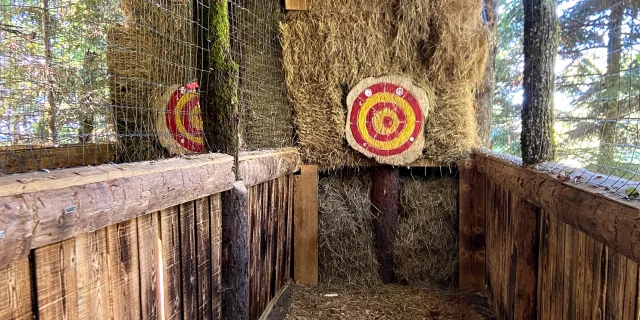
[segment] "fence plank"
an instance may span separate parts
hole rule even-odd
[[[29,265],[29,261],[26,257],[11,263],[5,267],[0,272],[0,319],[32,320],[31,282]]]
[[[103,319],[111,318],[110,296],[109,277],[107,247],[107,230],[104,228],[93,232],[84,234],[77,237],[75,242],[78,297],[78,311],[79,319],[88,319],[92,318]]]
[[[211,302],[212,310],[212,320],[222,319],[221,308],[222,299],[221,294],[222,290],[221,267],[222,233],[222,217],[221,194],[216,194],[211,196],[211,212],[210,216],[211,226],[211,272],[212,276],[211,280],[212,296]]]
[[[68,319],[69,320],[78,319],[78,304],[76,271],[75,252],[75,239],[71,239],[62,242],[44,247],[35,251],[36,274],[38,307],[39,319],[46,320]]]
[[[180,205],[179,213],[180,215],[180,238],[181,258],[181,274],[183,310],[183,318],[188,320],[191,319],[197,319],[197,299],[196,295],[197,289],[197,280],[198,276],[197,269],[197,265],[195,235],[195,208],[193,200]]]
[[[294,200],[293,204],[294,208],[294,224],[295,232],[293,236],[295,245],[294,262],[294,279],[298,284],[314,286],[318,286],[318,177],[317,166],[313,165],[303,165],[301,168],[301,174],[294,176]]]
[[[136,320],[141,318],[140,313],[140,286],[139,273],[137,227],[136,219],[132,219],[118,224],[107,227],[107,233],[109,257],[109,265],[111,293],[113,308],[113,317],[117,319],[125,319]]]
[[[179,212],[178,205],[170,208],[160,211],[161,234],[162,244],[161,242],[162,261],[160,273],[162,281],[164,298],[162,319],[182,319],[182,303],[181,280],[180,232],[179,227]]]
[[[160,261],[159,244],[160,235],[159,214],[155,212],[137,218],[138,240],[139,261],[140,275],[141,301],[141,313],[142,319],[157,319],[159,314],[159,277],[158,279]]]
[[[211,319],[212,308],[210,304],[212,299],[211,291],[211,253],[212,251],[210,225],[210,197],[207,197],[196,200],[195,207],[196,235],[197,265],[198,280],[197,299],[197,311],[198,319]]]

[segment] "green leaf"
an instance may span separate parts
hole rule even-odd
[[[627,197],[631,198],[635,198],[639,196],[640,196],[640,194],[637,189],[636,187],[630,187],[626,189],[625,188],[625,193]]]

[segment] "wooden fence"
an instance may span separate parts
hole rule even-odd
[[[71,169],[42,173],[0,177],[0,226],[6,227],[0,233],[0,319],[187,319],[221,319],[221,292],[226,291],[221,273],[225,262],[222,253],[222,233],[223,197],[235,181],[232,157],[221,155],[205,155],[187,159],[172,159],[146,163]],[[239,156],[238,175],[249,182],[249,220],[251,224],[248,274],[251,319],[258,319],[271,301],[291,278],[293,172],[298,169],[298,154],[291,149],[274,152],[251,153]]]
[[[637,256],[640,240],[640,212],[635,202],[621,200],[607,192],[563,181],[547,173],[524,168],[505,159],[478,152],[474,164],[461,174],[461,183],[469,185],[468,190],[473,190],[467,195],[461,194],[461,200],[467,204],[461,207],[461,251],[473,251],[468,248],[483,248],[484,264],[471,262],[472,253],[461,254],[461,285],[469,289],[484,289],[488,291],[494,315],[501,319],[640,319],[640,281]],[[476,233],[462,232],[463,228],[469,230],[470,221],[476,221]]]

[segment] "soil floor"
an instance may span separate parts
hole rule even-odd
[[[491,315],[488,306],[486,297],[475,293],[464,293],[452,291],[442,291],[419,287],[393,285],[362,289],[346,289],[321,287],[311,288],[300,286],[290,285],[274,306],[267,319],[271,320],[316,319],[406,319],[471,320],[494,319]]]

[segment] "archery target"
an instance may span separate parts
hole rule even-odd
[[[428,100],[426,91],[414,85],[411,80],[397,76],[389,76],[378,78],[368,78],[363,80],[352,89],[347,99],[348,106],[347,125],[346,129],[347,139],[353,148],[367,156],[375,158],[378,162],[397,165],[407,164],[416,160],[420,155],[424,146],[424,124],[428,109]]]
[[[170,153],[175,154],[200,153],[204,151],[203,138],[203,124],[199,102],[199,95],[197,91],[198,86],[196,82],[190,84],[173,86],[165,90],[161,96],[156,99],[157,114],[156,125],[160,142]]]

